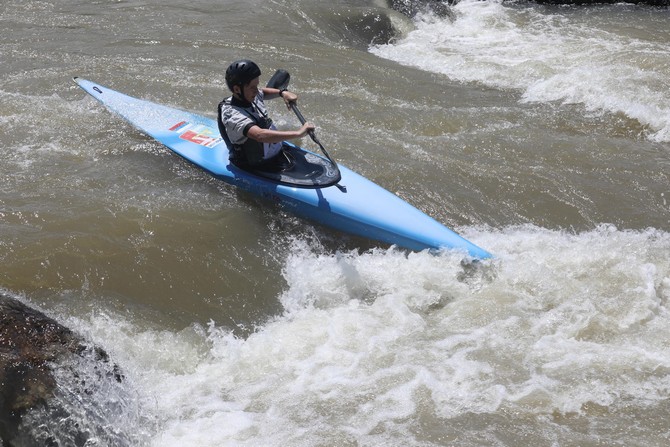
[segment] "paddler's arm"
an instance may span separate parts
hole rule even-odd
[[[280,90],[275,88],[267,87],[263,87],[262,90],[265,98],[270,99],[281,97],[286,104],[289,109],[291,104],[296,102],[298,98],[297,94],[294,93],[287,90]]]
[[[297,138],[300,138],[306,135],[310,130],[314,130],[315,126],[311,122],[307,122],[296,130],[280,130],[264,129],[259,126],[255,125],[249,128],[246,134],[247,137],[262,143],[276,143]]]

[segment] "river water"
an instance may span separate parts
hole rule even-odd
[[[94,408],[115,408],[103,423],[138,446],[519,446],[667,446],[670,403],[670,9],[639,6],[551,7],[525,3],[463,0],[444,19],[428,13],[410,19],[387,9],[381,1],[195,0],[138,1],[4,0],[0,9],[0,173],[0,288],[53,316],[107,351],[125,372],[125,389],[95,394]],[[249,57],[261,65],[265,81],[276,68],[288,68],[303,111],[334,158],[390,190],[497,256],[475,269],[462,266],[459,254],[410,253],[315,226],[213,179],[113,116],[71,82],[77,75],[126,93],[214,117],[217,104],[225,94],[224,71],[229,61]],[[298,126],[280,103],[267,104],[280,127]]]

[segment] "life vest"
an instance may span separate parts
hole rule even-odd
[[[229,160],[234,164],[240,167],[252,167],[260,165],[264,160],[265,149],[264,144],[247,137],[243,144],[233,144],[227,134],[222,118],[222,110],[224,105],[231,106],[232,97],[228,97],[219,103],[218,108],[218,118],[217,122],[220,133],[229,148]],[[239,106],[232,106],[242,113],[250,118],[255,124],[264,129],[270,129],[274,127],[272,121],[268,116],[264,114],[256,107],[256,110],[259,116],[243,107]]]

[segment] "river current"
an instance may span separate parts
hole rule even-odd
[[[108,428],[136,446],[554,446],[667,445],[670,410],[670,9],[622,4],[585,7],[542,6],[535,3],[462,0],[444,18],[428,11],[409,19],[378,1],[250,0],[141,1],[5,0],[0,7],[0,263],[0,289],[49,314],[107,351],[125,373],[125,387],[94,393],[92,400]],[[303,114],[317,125],[317,135],[335,159],[396,194],[497,256],[472,269],[458,253],[415,253],[348,236],[307,222],[209,177],[111,114],[71,82],[77,75],[131,95],[214,117],[217,103],[227,94],[223,77],[228,62],[250,57],[261,66],[265,82],[277,68],[289,69]],[[296,127],[298,122],[280,103],[267,103],[279,127]],[[59,421],[35,421],[36,432]]]

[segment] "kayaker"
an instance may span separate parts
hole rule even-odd
[[[230,162],[242,168],[271,169],[281,163],[280,156],[283,141],[302,137],[315,128],[309,121],[296,130],[277,130],[268,114],[264,103],[265,99],[283,98],[287,106],[298,99],[296,94],[290,91],[267,87],[259,88],[261,69],[251,60],[240,60],[230,64],[226,71],[225,79],[232,96],[226,98],[218,105],[218,122],[220,133],[230,149]]]

